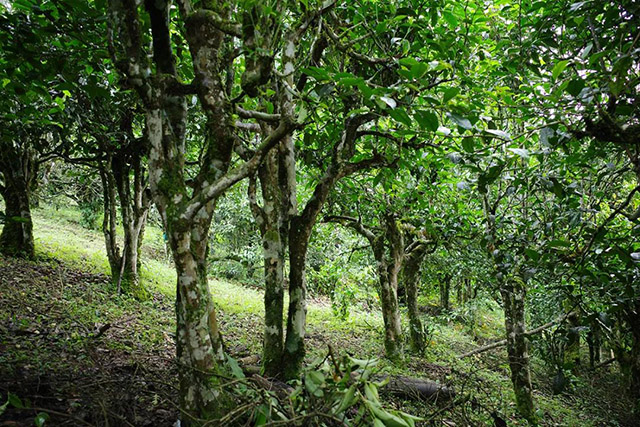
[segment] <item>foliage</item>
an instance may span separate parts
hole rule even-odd
[[[237,394],[250,401],[257,399],[259,403],[254,402],[251,406],[250,422],[257,426],[276,422],[283,425],[331,425],[335,423],[350,426],[370,425],[379,426],[413,427],[421,419],[400,411],[386,409],[380,399],[378,389],[386,383],[375,379],[378,372],[376,360],[361,360],[346,356],[336,360],[331,349],[326,356],[314,362],[305,370],[301,381],[296,381],[291,389],[286,388],[280,393],[259,388],[262,384],[255,380],[259,387],[249,381],[240,386],[236,386]],[[245,377],[232,358],[230,362],[237,378],[244,381]]]
[[[385,220],[399,226],[407,243],[428,242],[429,250],[421,269],[420,309],[433,300],[441,283],[473,283],[473,298],[463,294],[440,319],[478,340],[497,339],[498,322],[514,320],[493,311],[514,293],[505,284],[519,287],[518,301],[523,300],[522,331],[574,311],[577,327],[602,335],[602,348],[612,348],[623,376],[640,391],[640,252],[639,31],[638,1],[447,1],[265,2],[181,2],[132,2],[22,0],[0,6],[0,161],[0,188],[5,199],[11,164],[30,173],[23,193],[35,192],[38,200],[73,205],[73,218],[94,234],[104,201],[95,173],[115,151],[139,149],[142,169],[152,169],[153,193],[163,206],[152,213],[155,225],[146,251],[154,257],[143,264],[143,281],[174,276],[166,263],[175,229],[183,229],[180,212],[206,212],[207,220],[197,232],[200,248],[180,253],[202,255],[198,269],[203,300],[208,299],[206,273],[263,288],[263,247],[243,179],[255,173],[267,153],[262,143],[282,125],[286,130],[282,145],[270,152],[282,166],[284,145],[293,150],[293,172],[279,173],[275,180],[282,187],[287,180],[302,215],[321,190],[327,191],[314,216],[328,220],[313,229],[306,259],[309,294],[331,297],[333,314],[345,323],[366,312],[377,317],[378,264],[363,238],[330,222],[331,217],[349,218],[385,239]],[[290,410],[309,417],[319,408],[335,417],[334,405],[353,385],[341,382],[350,367],[344,365],[308,370],[290,408],[280,402],[268,413],[271,420],[291,421]],[[568,376],[561,333],[530,342],[532,358]],[[89,258],[77,248],[61,251],[63,237],[49,233],[39,248],[104,270],[104,259],[93,246]],[[361,397],[352,418],[377,412],[360,381],[353,394]],[[157,109],[165,132],[151,147],[145,129]],[[218,36],[214,53],[199,35],[207,33],[195,24],[206,26]],[[0,214],[0,222],[29,223],[28,215]],[[184,116],[167,125],[165,116],[178,103]],[[174,156],[159,168],[149,162],[161,155]],[[118,126],[128,113],[132,116],[126,133]],[[427,307],[427,329],[433,330],[433,310]],[[283,237],[292,218],[279,218]],[[114,19],[129,4],[130,19]],[[249,306],[255,308],[261,300],[254,293]],[[202,196],[218,184],[216,197]],[[166,45],[158,35],[158,28],[166,31]],[[287,37],[297,38],[290,54]],[[38,215],[45,226],[54,220]],[[136,26],[121,31],[117,23]],[[78,230],[64,226],[58,234]],[[224,326],[237,333],[233,321]],[[60,220],[69,213],[64,205]]]

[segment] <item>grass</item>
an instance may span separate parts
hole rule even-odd
[[[155,297],[152,301],[142,303],[114,295],[106,277],[109,272],[102,232],[81,227],[81,214],[71,207],[57,209],[46,207],[34,210],[36,249],[42,265],[48,259],[61,260],[67,270],[85,272],[101,279],[100,289],[93,284],[89,293],[81,286],[77,289],[62,289],[57,297],[58,327],[69,332],[65,352],[86,348],[90,331],[100,324],[123,324],[131,326],[125,335],[110,335],[104,344],[105,351],[132,354],[136,352],[171,355],[173,346],[171,338],[174,328],[172,302],[175,296],[175,271],[166,258],[161,229],[150,224],[146,229],[141,279]],[[468,394],[472,399],[438,415],[438,420],[479,425],[496,422],[491,413],[497,414],[510,425],[523,425],[523,421],[516,416],[504,349],[461,360],[456,356],[492,339],[503,338],[503,315],[495,302],[485,302],[454,309],[450,314],[427,318],[432,332],[426,354],[422,356],[408,355],[402,364],[393,364],[383,359],[382,368],[393,374],[422,377],[453,384],[461,396]],[[534,357],[532,361],[535,395],[543,425],[623,425],[614,420],[624,417],[626,400],[617,398],[622,388],[616,382],[616,373],[605,370],[594,373],[585,372],[574,386],[571,394],[553,396],[550,390],[551,375],[541,360]],[[383,325],[381,314],[376,310],[365,310],[356,305],[344,319],[335,316],[329,301],[318,297],[308,303],[308,361],[324,356],[330,343],[334,348],[361,358],[383,357],[382,337]],[[236,358],[260,353],[262,343],[263,295],[258,289],[211,278],[210,287],[212,297],[218,309],[221,326],[229,350]],[[427,416],[439,410],[437,406],[392,400],[392,404],[406,411]],[[32,294],[26,286],[22,296],[15,294],[16,305],[21,299],[34,300],[34,307],[49,298],[52,291]],[[23,364],[33,359],[34,346],[15,350],[11,364]],[[50,316],[43,308],[36,316],[20,316],[16,321],[46,326]],[[38,355],[37,369],[44,369],[56,359],[54,350],[48,349],[53,353]],[[425,296],[422,305],[432,305],[434,296]],[[49,277],[50,282],[59,282],[59,278]],[[8,363],[9,359],[0,357],[0,361]]]

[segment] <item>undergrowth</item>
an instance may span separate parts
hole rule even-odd
[[[116,426],[123,418],[134,425],[145,425],[142,417],[157,425],[164,425],[177,417],[173,354],[175,274],[166,254],[161,230],[153,225],[146,228],[141,279],[152,292],[152,299],[143,303],[116,294],[107,276],[109,271],[101,231],[81,228],[81,213],[71,208],[43,208],[34,211],[37,260],[29,262],[0,258],[0,314],[2,389],[31,400],[31,408],[42,405],[62,414],[58,419],[72,426],[77,419],[96,421],[109,420]],[[390,375],[424,378],[454,387],[457,393],[453,400],[434,402],[406,400],[383,393],[382,398],[393,408],[423,417],[427,425],[468,424],[522,425],[527,424],[516,416],[504,349],[458,360],[458,355],[503,335],[501,312],[495,303],[481,303],[470,312],[468,308],[424,317],[430,332],[425,355],[408,355],[401,364],[392,364],[382,359],[381,368]],[[554,397],[550,387],[552,376],[542,361],[534,357],[532,361],[535,396],[542,425],[633,425],[634,420],[626,420],[630,413],[615,370],[583,371],[568,393]],[[309,363],[324,355],[330,346],[344,355],[366,358],[383,358],[382,318],[378,310],[354,304],[345,317],[336,315],[328,299],[319,297],[309,302],[307,339]],[[236,358],[256,358],[261,352],[263,308],[263,294],[257,289],[210,278],[211,295],[218,309],[227,349]],[[21,414],[25,420],[33,420],[38,411],[30,410]],[[420,301],[427,311],[434,300],[429,295]],[[133,410],[122,409],[133,401]]]

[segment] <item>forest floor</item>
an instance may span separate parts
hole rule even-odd
[[[0,426],[45,425],[100,425],[171,426],[178,417],[173,335],[175,326],[173,308],[175,276],[165,254],[161,231],[149,226],[145,242],[142,278],[152,292],[152,298],[144,303],[116,294],[106,274],[108,270],[101,232],[80,227],[80,213],[72,209],[55,210],[47,208],[35,210],[34,217],[38,259],[32,261],[0,258],[0,399],[0,420]],[[455,357],[486,342],[502,337],[501,317],[497,308],[489,305],[479,310],[472,325],[444,316],[430,318],[432,332],[427,353],[420,357],[408,356],[402,365],[381,364],[388,373],[429,379],[454,386],[458,396],[453,402],[429,403],[387,398],[387,404],[430,420],[426,425],[527,425],[516,417],[504,349],[461,360]],[[569,392],[554,396],[551,389],[553,375],[535,355],[532,360],[535,396],[542,425],[566,426],[640,426],[640,421],[632,418],[631,402],[626,399],[614,365],[594,371],[583,368],[572,380]],[[308,320],[309,361],[326,354],[328,345],[359,358],[382,357],[382,319],[378,310],[355,306],[346,318],[336,318],[327,299],[318,298],[310,302]],[[263,316],[262,295],[259,289],[211,279],[211,291],[218,308],[227,347],[233,358],[246,358],[260,354]]]

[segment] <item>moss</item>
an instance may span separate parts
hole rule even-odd
[[[126,295],[132,296],[134,298],[139,301],[144,301],[148,300],[151,296],[149,290],[145,287],[143,282],[138,278],[133,278],[125,272],[123,276],[120,284],[121,288],[121,292]],[[114,282],[117,283],[117,278],[114,278]]]

